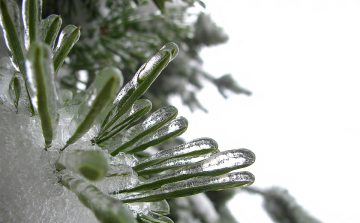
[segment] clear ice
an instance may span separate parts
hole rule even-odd
[[[160,151],[152,156],[146,159],[141,161],[138,165],[134,167],[134,170],[141,170],[147,167],[152,166],[156,164],[164,162],[167,160],[181,157],[196,156],[206,154],[218,149],[218,145],[217,145],[216,141],[210,138],[199,138],[187,143],[182,144],[173,148],[168,149]]]
[[[187,129],[188,125],[188,121],[183,117],[178,117],[171,121],[154,132],[142,138],[142,139],[132,146],[129,146],[125,151],[125,153],[134,153],[142,151],[148,148],[148,147],[157,145],[169,139],[182,134]]]
[[[111,154],[114,155],[125,150],[126,149],[132,146],[145,136],[158,129],[174,118],[178,113],[177,109],[173,106],[168,106],[159,109],[153,113],[143,122],[133,126],[126,131],[123,136],[119,135],[114,137],[113,141],[114,143],[108,150],[112,151]]]
[[[102,133],[95,139],[96,143],[100,143],[112,137],[117,134],[122,130],[129,126],[132,123],[138,120],[144,115],[148,113],[151,109],[152,108],[152,104],[150,100],[144,99],[139,99],[132,105],[131,109],[115,122],[113,127],[109,130]]]
[[[245,149],[236,149],[232,150],[229,150],[215,154],[209,158],[205,160],[195,164],[170,171],[166,173],[149,179],[145,181],[137,186],[133,188],[128,188],[123,191],[131,192],[138,191],[147,190],[160,187],[163,185],[196,177],[203,176],[216,176],[241,168],[251,165],[255,162],[255,154],[249,150]]]
[[[219,190],[234,187],[242,186],[247,185],[251,185],[255,181],[255,177],[250,173],[245,171],[243,172],[233,172],[218,176],[198,177],[174,183],[167,184],[163,186],[158,189],[145,191],[140,193],[134,193],[121,198],[122,201],[126,203],[139,202],[154,202],[159,201],[164,199],[181,197],[188,196],[200,193],[211,190]]]
[[[142,170],[136,170],[139,176],[148,175],[159,173],[168,170],[182,167],[194,164],[207,159],[214,155],[214,154],[219,152],[219,150],[216,150],[211,153],[200,155],[192,156],[188,157],[172,158],[164,162],[150,166]],[[136,167],[133,168],[136,169]]]
[[[62,21],[61,17],[57,15],[51,14],[53,15],[50,15],[45,19],[41,21],[40,30],[41,40],[50,45],[51,49],[54,49],[54,44],[55,42],[61,27]]]
[[[52,53],[49,46],[41,42],[35,42],[30,48],[27,54],[26,61],[26,73],[29,95],[33,106],[39,115],[41,122],[46,147],[49,147],[51,144],[55,134],[56,134],[55,130],[59,121],[59,117],[57,109],[58,99],[54,77],[54,71],[52,63]],[[39,66],[40,62],[45,64],[43,66]]]
[[[146,91],[159,75],[163,69],[167,66],[170,61],[174,59],[177,55],[179,50],[178,46],[174,43],[169,43],[164,46],[152,57],[145,64],[141,66],[132,79],[128,84],[126,84],[116,97],[111,106],[108,107],[109,114],[103,119],[104,121],[101,126],[101,130],[105,131],[113,125],[123,114],[127,112],[135,101],[142,95],[146,92]]]
[[[25,64],[24,57],[24,49],[23,32],[24,28],[23,27],[23,23],[18,5],[14,1],[10,0],[4,0],[6,7],[0,7],[1,11],[0,18],[0,22],[3,29],[4,36],[6,45],[8,49],[9,55],[12,63],[15,69],[19,72],[24,73],[25,71],[24,62]],[[8,20],[4,18],[12,17],[12,24],[5,23]],[[6,8],[9,10],[7,15]],[[4,28],[5,27],[9,27],[8,30]]]
[[[30,44],[35,41],[38,37],[39,33],[38,27],[39,28],[41,22],[42,6],[42,0],[37,0],[33,2],[29,0],[23,0],[22,5],[23,10],[22,11],[22,15],[24,27],[24,32],[25,30],[24,37],[25,48],[27,51],[30,47]],[[30,13],[35,11],[36,15],[30,15]]]
[[[215,140],[203,138],[157,153],[150,158],[139,163],[134,154],[181,134],[186,130],[188,123],[184,117],[177,117],[177,108],[170,106],[160,109],[143,122],[125,131],[121,131],[151,110],[151,102],[143,99],[138,100],[162,71],[178,54],[178,46],[174,43],[169,43],[164,46],[139,69],[133,78],[117,95],[114,101],[112,100],[122,82],[122,77],[116,69],[106,68],[99,72],[93,84],[86,93],[77,95],[73,98],[70,92],[62,91],[58,99],[55,83],[53,78],[70,50],[80,37],[79,28],[72,25],[68,26],[61,32],[56,47],[54,44],[61,25],[60,16],[52,15],[41,21],[41,8],[35,10],[35,20],[30,20],[29,11],[34,9],[29,0],[24,0],[23,21],[21,19],[17,5],[11,0],[2,0],[0,20],[2,27],[8,27],[4,32],[6,42],[14,69],[8,60],[0,60],[0,142],[2,146],[0,160],[0,211],[1,221],[10,222],[97,222],[96,218],[103,222],[136,223],[135,217],[144,222],[174,222],[163,214],[169,214],[169,206],[165,199],[192,195],[201,192],[251,184],[254,180],[253,176],[248,172],[232,173],[227,172],[253,164],[255,160],[254,153],[244,149],[219,152]],[[102,139],[106,144],[118,142],[114,151],[104,149],[103,144],[96,142]],[[35,39],[40,39],[50,44],[50,48],[33,45]],[[149,177],[138,176],[157,173],[165,170],[169,170],[161,175]],[[45,63],[36,68],[39,54]],[[32,114],[29,95],[38,115]],[[25,73],[25,50],[29,49],[26,59],[27,73]],[[24,29],[22,22],[25,22],[25,36],[21,33]],[[8,23],[10,15],[14,23]],[[35,0],[41,6],[42,0]],[[47,147],[44,151],[44,138]],[[20,78],[20,71],[25,77]],[[35,23],[35,29],[30,28]]]

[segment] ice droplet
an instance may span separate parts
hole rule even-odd
[[[170,208],[168,202],[166,200],[161,200],[163,201],[154,202],[152,202],[151,201],[150,206],[151,211],[161,214],[165,215],[170,213]]]
[[[134,76],[133,80],[135,86],[145,81],[149,76],[153,75],[155,69],[156,77],[168,64],[168,63],[172,61],[177,55],[179,50],[178,46],[174,43],[173,44],[172,42],[165,45],[152,57],[144,64],[142,66],[137,72]]]
[[[60,104],[64,106],[65,105],[73,98],[73,94],[72,91],[71,91],[67,89],[62,89],[58,91],[59,101]]]
[[[18,106],[19,100],[21,96],[21,84],[19,80],[21,77],[15,76],[11,79],[9,87],[9,94],[10,98],[13,102],[16,109],[16,113],[18,113]]]

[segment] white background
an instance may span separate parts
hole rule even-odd
[[[231,94],[225,101],[210,83],[199,94],[200,101],[209,111],[208,115],[198,111],[191,113],[187,108],[179,108],[181,115],[187,117],[190,124],[188,130],[183,136],[187,141],[201,136],[214,138],[219,144],[221,150],[240,148],[248,148],[255,152],[257,159],[254,165],[246,169],[256,176],[255,186],[262,188],[280,186],[287,189],[308,212],[323,222],[332,223],[358,222],[360,218],[358,203],[360,199],[359,191],[360,106],[360,0],[230,0],[224,1],[208,0],[206,10],[217,24],[231,37],[227,44],[203,50],[201,55],[204,60],[204,69],[217,77],[231,72],[240,85],[252,91],[252,97]],[[260,197],[241,193],[230,202],[230,206],[237,218],[244,223],[267,223],[272,222],[262,209]],[[173,104],[180,107],[180,99],[174,97]]]

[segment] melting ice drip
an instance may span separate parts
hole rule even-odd
[[[254,176],[248,172],[231,172],[250,165],[255,162],[255,155],[247,149],[238,149],[220,152],[216,142],[209,138],[200,138],[178,146],[160,151],[151,156],[143,152],[148,148],[180,135],[187,129],[188,123],[184,117],[177,117],[178,111],[174,106],[168,106],[155,111],[144,121],[129,128],[134,123],[150,111],[152,106],[149,100],[139,99],[163,70],[178,54],[178,46],[173,43],[166,44],[139,69],[131,81],[121,88],[123,80],[120,70],[109,67],[99,71],[94,82],[87,91],[72,98],[71,92],[56,89],[54,78],[69,51],[79,38],[79,28],[69,25],[58,35],[61,24],[61,17],[53,15],[41,21],[41,1],[23,0],[22,19],[18,7],[12,0],[1,0],[1,25],[4,31],[6,43],[11,56],[0,60],[0,109],[2,150],[3,154],[0,158],[1,190],[0,216],[5,220],[14,222],[31,221],[58,222],[71,222],[75,219],[84,222],[93,222],[88,210],[81,207],[69,191],[73,192],[84,206],[91,210],[100,222],[136,222],[135,218],[148,222],[173,222],[165,215],[169,213],[169,207],[165,199],[187,196],[210,190],[217,190],[253,184]],[[21,30],[22,22],[25,26],[25,32]],[[62,185],[70,189],[64,191]],[[60,38],[55,46],[56,38]]]

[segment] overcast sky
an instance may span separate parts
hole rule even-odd
[[[190,124],[188,130],[183,136],[186,140],[204,136],[214,138],[219,144],[221,150],[240,148],[248,148],[255,152],[257,159],[254,165],[246,169],[256,176],[255,186],[262,188],[280,186],[287,189],[306,210],[323,222],[332,223],[356,222],[360,217],[358,206],[360,182],[358,178],[360,145],[360,0],[230,0],[224,1],[206,0],[207,12],[230,37],[229,43],[221,46],[203,50],[201,55],[205,62],[204,69],[216,76],[232,73],[240,85],[252,91],[253,96],[232,95],[225,101],[209,83],[199,95],[200,100],[209,111],[206,115],[200,111],[192,113],[186,108],[180,108],[180,115],[187,117]],[[261,198],[240,193],[230,204],[239,220],[244,223],[267,223],[272,222],[261,209]],[[174,97],[174,105],[180,107],[181,101]]]

